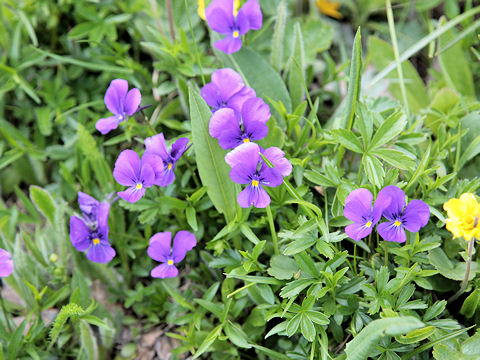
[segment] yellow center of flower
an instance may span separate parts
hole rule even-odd
[[[394,225],[398,227],[399,226],[402,224],[400,221],[396,220],[394,223]]]
[[[168,166],[168,170],[171,170],[172,168],[172,163],[169,163]]]
[[[93,240],[93,244],[96,245],[98,245],[100,243],[100,239],[98,238],[94,238]]]
[[[137,183],[136,186],[137,191],[138,190],[142,189],[143,186],[142,183]]]
[[[252,186],[258,186],[259,185],[259,181],[257,180],[252,180]]]
[[[233,33],[233,37],[236,38],[240,37],[239,36],[239,31],[235,30]]]
[[[370,222],[369,220],[365,225],[367,226],[365,227],[370,227],[372,224],[371,220]]]
[[[168,260],[167,263],[169,265],[173,265],[174,264],[173,260]]]
[[[475,222],[475,218],[471,215],[466,215],[465,218],[464,222],[465,222],[466,227],[471,228],[469,229],[473,228]]]
[[[242,140],[244,141],[242,142],[246,143],[250,142],[250,139],[246,138]]]

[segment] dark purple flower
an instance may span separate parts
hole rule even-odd
[[[178,275],[178,270],[174,264],[181,262],[184,258],[187,252],[197,245],[195,235],[187,231],[179,231],[176,235],[173,241],[173,246],[171,246],[171,232],[165,232],[157,233],[150,238],[149,246],[147,252],[152,259],[162,263],[154,268],[151,272],[151,277],[160,278],[174,277]]]
[[[417,232],[429,222],[430,212],[428,205],[424,202],[420,200],[412,200],[406,207],[405,194],[398,186],[390,185],[382,189],[378,195],[377,200],[389,201],[389,205],[383,210],[383,215],[390,221],[381,223],[377,227],[377,231],[382,238],[388,241],[393,241],[401,243],[406,241],[406,236],[405,229],[411,232]],[[384,199],[391,199],[389,200],[382,200]]]
[[[226,53],[230,54],[240,50],[242,43],[240,36],[245,34],[250,30],[259,30],[262,26],[262,12],[258,0],[248,0],[241,8],[235,16],[234,11],[234,0],[213,0],[205,10],[205,17],[211,29],[220,34],[227,35],[224,39],[214,43],[215,48]]]
[[[381,217],[383,210],[389,205],[389,198],[377,198],[372,208],[373,196],[369,190],[362,188],[351,192],[345,200],[344,215],[349,220],[354,221],[354,223],[346,226],[345,231],[348,236],[356,241],[366,237],[372,232],[373,227],[377,224]]]
[[[257,95],[254,90],[245,86],[240,75],[233,70],[228,68],[216,70],[211,77],[211,82],[204,85],[201,91],[201,96],[212,109],[212,113],[222,108],[228,107],[240,112],[243,104],[248,98],[253,98]]]
[[[144,156],[156,156],[161,159],[162,165],[161,163],[162,168],[156,165],[156,161],[148,161],[152,164],[154,164],[155,176],[154,184],[160,186],[167,186],[173,182],[175,178],[174,170],[176,163],[183,153],[187,150],[187,146],[189,139],[185,137],[179,138],[172,146],[170,152],[167,148],[163,133],[161,133],[145,139],[146,150]]]
[[[138,201],[145,193],[145,188],[153,186],[157,171],[159,171],[162,165],[161,161],[153,161],[159,157],[153,156],[145,156],[140,159],[137,153],[132,150],[123,150],[120,154],[116,161],[113,176],[118,183],[125,186],[130,186],[126,191],[118,192],[118,196],[131,203]]]
[[[242,107],[241,112],[237,112],[229,108],[224,108],[217,111],[212,115],[209,125],[209,132],[211,136],[218,139],[220,146],[224,149],[231,149],[243,143],[262,139],[268,134],[268,127],[266,124],[271,116],[269,107],[261,98],[252,98],[245,101]]]
[[[14,266],[13,262],[11,258],[11,254],[5,250],[0,248],[0,277],[8,277],[13,271]]]
[[[283,178],[281,172],[275,168],[265,167],[260,155],[260,148],[256,143],[247,142],[237,147],[225,156],[225,160],[232,168],[230,172],[230,176],[233,181],[240,184],[249,184],[246,188],[240,192],[237,198],[239,205],[244,208],[248,208],[252,205],[258,208],[266,208],[270,203],[270,198],[263,186],[273,187],[277,187],[283,182]]]
[[[132,116],[138,109],[141,99],[140,89],[134,88],[128,91],[128,81],[121,79],[115,79],[110,84],[106,92],[104,99],[105,104],[108,110],[114,114],[114,115],[107,118],[103,118],[97,121],[96,128],[98,130],[104,135],[112,130],[117,128],[119,123],[125,120],[126,116]]]
[[[112,260],[115,255],[115,251],[110,245],[108,241],[108,218],[110,205],[107,203],[99,203],[95,212],[96,223],[90,226],[86,224],[84,220],[76,216],[71,216],[70,221],[70,235],[72,244],[79,252],[87,251],[87,258],[91,261],[99,263],[106,263]]]

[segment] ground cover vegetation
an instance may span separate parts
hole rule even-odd
[[[480,267],[474,243],[480,238],[480,207],[478,200],[480,154],[480,64],[479,27],[480,5],[472,0],[385,1],[381,0],[135,0],[129,1],[5,0],[0,3],[0,306],[0,359],[388,359],[480,359]]]

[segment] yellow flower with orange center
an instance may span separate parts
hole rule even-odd
[[[327,0],[316,0],[316,4],[320,12],[328,16],[334,17],[334,18],[338,19],[342,19],[342,15],[338,10],[340,7],[340,2]]]
[[[480,239],[480,228],[479,224],[480,214],[480,206],[474,194],[470,193],[465,193],[461,195],[459,199],[454,198],[444,203],[443,207],[447,212],[448,217],[446,220],[446,228],[452,233],[454,237],[462,237],[469,242],[473,238]]]

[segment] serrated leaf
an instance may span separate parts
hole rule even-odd
[[[392,140],[402,132],[405,127],[407,122],[406,117],[402,112],[398,111],[388,117],[376,131],[373,137],[368,150],[371,151],[378,147],[384,146]]]
[[[332,135],[334,138],[336,140],[343,146],[348,149],[357,153],[363,153],[363,148],[361,143],[357,136],[351,131],[350,131],[343,129],[332,130]]]

